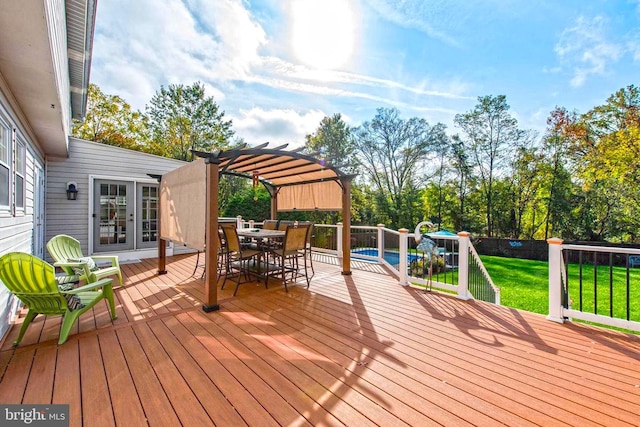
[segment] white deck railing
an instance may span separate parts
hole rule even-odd
[[[566,244],[559,238],[548,239],[549,247],[549,314],[546,319],[561,323],[575,319],[636,331],[640,331],[640,315],[637,308],[639,304],[637,297],[640,293],[640,271],[636,272],[629,261],[629,256],[640,256],[640,249],[584,245]]]
[[[431,265],[427,268],[424,254],[416,250],[415,235],[406,229],[392,230],[379,223],[377,226],[351,226],[351,259],[377,263],[385,266],[396,277],[401,285],[429,289],[433,288],[456,294],[460,299],[480,299],[500,304],[500,289],[495,286],[469,239],[469,233],[462,232],[457,235],[434,237],[443,246],[442,261],[442,269],[432,273],[430,278],[428,272],[434,270]],[[343,253],[342,239],[343,225],[339,224],[315,224],[312,251],[327,253],[341,257]],[[243,221],[239,219],[239,227],[260,226],[261,222]],[[425,274],[411,274],[421,272]]]

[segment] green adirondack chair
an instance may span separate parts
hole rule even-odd
[[[61,234],[55,236],[48,241],[46,247],[53,260],[55,261],[54,266],[60,267],[67,275],[79,274],[81,279],[91,282],[114,275],[117,275],[121,286],[123,283],[122,275],[117,256],[105,255],[96,255],[89,257],[85,257],[82,253],[80,242],[76,239],[70,236]],[[88,262],[92,278],[73,267],[79,262]],[[101,260],[106,260],[111,262],[111,266],[105,267],[97,267],[95,263]]]
[[[116,315],[111,278],[99,280],[71,290],[69,285],[61,286],[55,275],[55,268],[41,259],[27,253],[13,252],[0,257],[0,281],[19,299],[28,307],[28,313],[24,320],[17,339],[12,345],[17,346],[22,339],[29,325],[38,314],[63,316],[58,344],[63,344],[67,339],[72,327],[79,316],[88,311],[103,298],[107,298],[112,319],[116,319]],[[75,266],[82,268],[83,263],[79,263]],[[85,262],[84,268],[88,268]]]

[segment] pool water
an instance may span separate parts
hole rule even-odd
[[[394,265],[400,265],[400,253],[393,251],[384,251],[383,257],[389,264]],[[378,250],[373,248],[364,248],[352,250],[352,254],[357,258],[358,255],[363,255],[377,257],[378,255]],[[411,254],[407,254],[408,262],[410,262],[420,258],[420,255]]]

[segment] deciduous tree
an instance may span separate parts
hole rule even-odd
[[[224,113],[215,102],[213,97],[206,97],[204,85],[199,81],[190,86],[180,85],[170,85],[166,88],[163,86],[156,92],[146,110],[150,120],[149,125],[151,131],[153,151],[157,154],[186,161],[194,160],[191,151],[195,150],[208,152],[215,149],[223,149],[228,147],[234,134],[231,120],[225,120]]]
[[[441,124],[430,126],[426,120],[417,118],[401,119],[397,110],[380,108],[372,121],[364,123],[353,132],[353,140],[358,153],[361,170],[377,193],[378,209],[388,212],[389,225],[395,227],[411,227],[422,218],[419,208],[418,188],[423,179],[421,175],[422,164],[447,137],[445,133],[445,126]]]
[[[131,106],[119,96],[104,94],[96,84],[90,84],[88,89],[86,115],[84,121],[74,121],[72,132],[73,136],[83,139],[140,151],[146,151],[147,133],[147,118],[141,112],[132,110]]]
[[[505,166],[509,165],[513,157],[513,149],[521,144],[526,137],[528,133],[518,128],[517,120],[509,114],[509,106],[504,95],[478,97],[478,103],[474,109],[462,114],[457,114],[454,119],[455,124],[461,129],[462,133],[461,139],[470,153],[478,177],[485,202],[485,209],[487,234],[490,238],[493,234],[493,222],[492,218],[494,197],[494,182],[505,170]]]

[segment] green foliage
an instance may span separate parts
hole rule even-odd
[[[379,108],[373,120],[355,129],[352,134],[354,144],[358,153],[359,166],[363,176],[372,187],[377,206],[382,220],[388,219],[388,227],[411,227],[422,215],[416,212],[419,199],[416,193],[423,178],[420,167],[436,149],[440,147],[447,138],[444,125],[440,124],[431,127],[426,120],[417,118],[406,120],[401,119],[397,110]]]
[[[149,126],[151,133],[151,147],[153,152],[160,155],[186,161],[193,160],[192,150],[209,152],[215,149],[223,149],[229,147],[231,139],[234,133],[232,129],[232,121],[224,121],[224,113],[215,102],[213,97],[206,97],[204,85],[199,81],[190,86],[181,85],[169,85],[166,89],[163,85],[152,98],[147,108],[147,113],[149,117]]]
[[[72,128],[72,135],[78,138],[135,150],[146,151],[147,133],[147,117],[138,111],[133,111],[128,103],[118,96],[104,94],[96,84],[89,84],[87,98],[86,115],[83,121],[74,120]]]
[[[478,97],[478,103],[473,110],[455,116],[454,121],[461,130],[463,135],[462,141],[471,154],[472,161],[476,174],[479,178],[480,190],[485,201],[486,227],[486,233],[489,237],[493,236],[494,221],[493,217],[495,192],[494,184],[500,173],[504,171],[513,160],[514,150],[528,140],[528,133],[518,128],[517,120],[508,113],[509,106],[504,95]]]
[[[315,153],[318,158],[323,159],[339,167],[344,173],[353,173],[355,170],[356,161],[354,157],[355,149],[351,136],[351,130],[342,119],[340,114],[335,114],[331,117],[323,117],[318,128],[314,134],[306,135],[305,150],[308,153]]]
[[[236,192],[228,196],[227,201],[224,206],[220,211],[220,215],[226,217],[234,217],[241,215],[244,219],[260,221],[270,218],[270,207],[271,205],[269,193],[261,186],[254,188],[248,185],[240,189]]]

